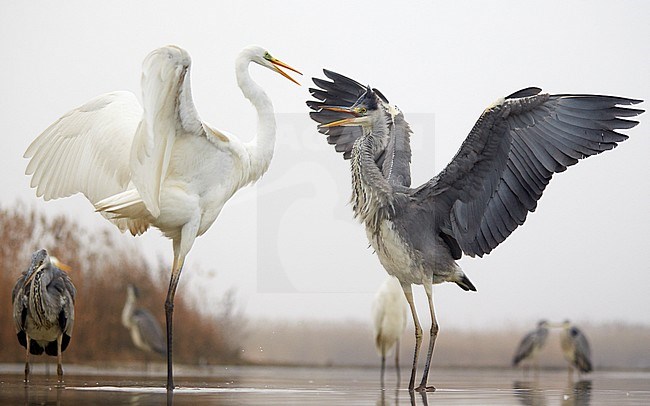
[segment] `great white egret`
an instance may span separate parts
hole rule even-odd
[[[523,361],[531,360],[537,373],[539,367],[538,360],[538,354],[545,345],[549,332],[549,324],[547,320],[540,320],[537,325],[536,329],[529,332],[522,338],[513,358],[512,365],[516,366]]]
[[[382,284],[376,294],[372,304],[372,315],[375,344],[377,351],[381,357],[381,364],[380,381],[383,388],[384,384],[384,377],[386,357],[394,347],[395,354],[395,365],[398,381],[400,376],[399,355],[399,341],[406,327],[407,306],[399,280],[393,276],[389,276]]]
[[[74,325],[74,306],[76,290],[69,276],[59,267],[68,268],[49,255],[44,248],[33,253],[30,265],[18,280],[15,285],[12,292],[13,317],[19,343],[26,349],[25,356],[25,382],[29,382],[30,368],[30,354],[39,355],[44,352],[48,355],[57,356],[57,374],[59,383],[63,381],[62,354],[68,346],[71,338]]]
[[[142,107],[133,93],[122,91],[104,94],[65,114],[35,139],[25,152],[25,158],[31,158],[26,171],[37,194],[47,200],[83,193],[96,209],[123,231],[128,229],[134,236],[143,233],[152,225],[172,240],[174,254],[169,287],[165,303],[167,331],[168,390],[173,390],[172,351],[172,318],[174,297],[185,259],[197,236],[204,234],[213,223],[230,197],[239,189],[258,180],[267,169],[273,155],[276,133],[276,126],[272,102],[261,87],[251,79],[248,68],[252,62],[278,73],[297,84],[281,67],[300,73],[257,45],[244,48],[236,59],[235,66],[237,82],[243,94],[257,110],[257,135],[251,142],[243,142],[233,135],[210,126],[199,118],[192,99],[189,73],[192,60],[187,51],[171,44],[153,51],[144,59],[142,77]]]
[[[365,224],[367,236],[386,271],[400,280],[414,319],[416,342],[409,389],[421,391],[436,390],[426,384],[438,328],[432,298],[432,283],[453,282],[465,290],[476,290],[456,261],[464,254],[472,256],[488,254],[524,222],[529,211],[533,211],[551,177],[581,159],[613,148],[628,137],[614,130],[633,128],[638,122],[620,118],[636,116],[643,111],[619,106],[638,104],[640,100],[609,96],[541,93],[541,88],[527,88],[500,99],[485,110],[451,162],[437,175],[419,187],[410,188],[410,128],[402,113],[378,91],[337,73],[325,70],[325,74],[331,81],[313,78],[319,89],[309,89],[317,101],[308,101],[313,119],[320,124],[318,128],[345,158],[351,158],[352,186],[352,203],[355,216]],[[422,339],[422,331],[413,301],[411,284],[422,284],[427,295],[431,321],[430,338],[426,361],[420,385],[416,389],[414,383],[418,356]]]
[[[572,378],[574,367],[578,372],[578,376],[582,373],[588,373],[592,371],[591,352],[590,346],[585,334],[568,320],[566,320],[560,325],[563,329],[560,338],[560,342],[564,357],[568,363],[568,370],[569,378]]]
[[[161,355],[165,355],[166,349],[166,342],[161,328],[156,318],[146,308],[137,307],[137,300],[139,296],[139,290],[134,284],[127,284],[127,294],[121,317],[123,326],[128,329],[133,343],[137,348],[147,353],[156,353]]]

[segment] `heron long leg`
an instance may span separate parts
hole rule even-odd
[[[58,382],[63,382],[63,378],[62,357],[62,339],[63,335],[59,334],[57,337],[57,372]]]
[[[30,339],[29,335],[25,334],[26,340],[26,345],[25,366],[25,374],[24,381],[25,383],[29,382],[30,367],[29,363],[30,357]]]
[[[416,390],[421,391],[435,391],[435,387],[432,386],[426,387],[432,356],[439,327],[435,315],[432,293],[432,286],[430,283],[424,285],[427,296],[431,320],[430,338],[425,365],[422,378],[420,385]]]
[[[414,304],[413,299],[412,289],[410,284],[406,285],[401,285],[403,290],[411,311],[414,323],[415,335],[415,340],[416,340],[411,374],[409,384],[409,389],[411,392],[414,388],[415,379],[418,357],[422,339],[422,329],[418,318],[416,309]]]

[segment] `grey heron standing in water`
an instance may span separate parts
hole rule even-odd
[[[146,353],[156,353],[164,356],[166,348],[165,339],[161,328],[158,322],[151,312],[144,308],[137,307],[137,300],[139,296],[139,290],[134,284],[127,284],[127,295],[124,307],[122,313],[122,324],[129,330],[132,341],[135,346]]]
[[[512,365],[516,366],[523,361],[531,361],[537,373],[539,367],[538,358],[539,353],[545,344],[549,333],[549,324],[547,320],[540,320],[537,325],[536,329],[526,334],[522,339],[516,351],[512,361]]]
[[[393,276],[389,276],[382,284],[375,296],[372,306],[372,315],[375,343],[376,348],[381,357],[381,364],[380,381],[383,389],[384,385],[384,375],[385,371],[386,357],[394,347],[395,355],[395,365],[398,384],[400,379],[399,352],[399,343],[404,331],[406,327],[407,306],[399,280]]]
[[[13,317],[19,343],[26,349],[25,356],[25,382],[29,382],[30,370],[30,354],[40,355],[44,352],[48,355],[57,357],[57,376],[59,382],[63,382],[62,353],[69,346],[74,324],[74,306],[76,290],[68,274],[59,267],[66,267],[50,256],[44,248],[33,253],[30,265],[17,281],[12,292]]]
[[[573,377],[573,369],[577,370],[579,375],[582,373],[588,373],[592,371],[591,352],[589,343],[584,333],[577,327],[571,324],[570,320],[566,320],[560,325],[563,329],[560,338],[560,342],[564,357],[568,363],[568,370],[569,378]]]
[[[122,231],[129,230],[134,237],[155,226],[172,242],[173,256],[169,286],[165,304],[167,335],[167,390],[173,391],[173,311],[175,294],[185,261],[196,239],[210,228],[230,198],[240,189],[258,180],[267,170],[273,155],[276,136],[276,124],[272,102],[265,92],[250,76],[249,65],[255,63],[299,84],[280,67],[300,73],[257,45],[244,48],[236,59],[235,69],[237,82],[245,98],[249,100],[257,112],[257,136],[247,143],[234,135],[217,129],[201,120],[193,102],[190,81],[191,58],[187,51],[173,44],[153,50],[144,60],[141,79],[142,106],[133,93],[124,91],[104,94],[65,114],[35,139],[25,152],[25,158],[31,158],[26,170],[37,195],[49,200],[82,193],[98,211]]]
[[[367,236],[386,271],[399,279],[413,316],[416,340],[409,389],[421,391],[436,390],[426,384],[438,328],[432,297],[432,284],[452,281],[466,291],[476,289],[456,262],[463,254],[480,257],[491,252],[525,221],[528,212],[533,210],[554,173],[563,171],[581,159],[613,148],[628,137],[614,130],[633,128],[638,122],[621,118],[636,116],[643,111],[619,106],[638,104],[640,100],[608,96],[568,94],[552,95],[535,88],[526,88],[496,101],[483,112],[452,160],[440,173],[424,184],[414,188],[410,188],[410,129],[403,114],[377,90],[334,72],[323,70],[330,81],[314,78],[317,89],[309,89],[317,101],[307,101],[312,119],[319,123],[319,132],[328,135],[328,142],[347,159],[351,159],[353,212],[365,224]],[[411,284],[422,284],[427,295],[431,321],[430,338],[423,375],[419,386],[415,388],[416,367],[422,339],[422,331],[413,301]]]

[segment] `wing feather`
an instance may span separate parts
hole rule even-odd
[[[130,178],[128,156],[134,134],[142,115],[142,109],[135,96],[129,92],[112,92],[98,97],[64,115],[37,137],[27,149],[24,156],[30,159],[25,173],[32,176],[30,185],[37,189],[37,194],[47,200],[69,196],[78,193],[84,194],[93,204],[106,197],[124,190],[128,185]]]
[[[451,162],[439,175],[420,187],[412,190],[412,196],[424,204],[428,203],[438,218],[448,219],[439,228],[451,231],[464,252],[471,256],[487,254],[510,235],[514,229],[525,221],[528,212],[535,210],[538,201],[554,173],[561,172],[581,159],[613,148],[628,137],[614,130],[633,128],[638,122],[619,117],[634,117],[644,111],[620,106],[639,104],[640,100],[598,95],[557,95],[539,94],[532,88],[520,91],[502,100],[484,112]]]

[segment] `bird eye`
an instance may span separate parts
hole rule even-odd
[[[365,114],[367,111],[368,110],[364,107],[361,107],[359,110],[359,111],[361,114]]]

